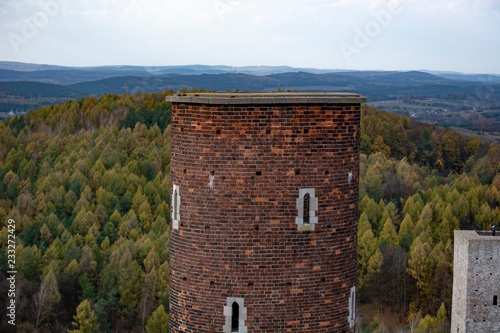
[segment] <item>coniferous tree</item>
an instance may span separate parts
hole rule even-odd
[[[75,321],[73,322],[74,330],[69,331],[69,333],[91,333],[96,332],[100,325],[97,323],[97,319],[87,299],[84,299],[78,306],[76,310],[76,315],[73,317]]]
[[[149,333],[168,333],[168,324],[169,320],[168,316],[165,311],[163,305],[160,305],[158,308],[152,315],[148,321],[146,327],[146,331]]]

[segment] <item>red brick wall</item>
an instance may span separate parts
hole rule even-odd
[[[179,230],[170,230],[170,332],[221,332],[226,321],[223,311],[227,297],[243,298],[249,314],[245,323],[249,332],[349,332],[348,303],[350,288],[355,285],[360,119],[359,104],[319,105],[246,106],[242,105],[229,106],[174,103],[172,115],[171,182],[180,186],[181,204]],[[314,231],[299,232],[295,223],[297,213],[296,202],[301,188],[314,188],[320,204],[316,213],[318,220]],[[348,173],[353,172],[353,182],[348,184]],[[214,178],[210,187],[211,171]]]

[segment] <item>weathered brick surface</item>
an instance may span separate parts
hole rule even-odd
[[[212,105],[173,103],[172,116],[171,183],[180,186],[181,199],[179,230],[170,230],[170,332],[222,332],[225,322],[224,309],[228,297],[243,298],[248,312],[245,324],[249,332],[349,332],[348,303],[350,288],[355,285],[360,116],[359,104],[314,105]],[[299,189],[313,188],[318,199],[317,222],[314,231],[298,231],[295,222]],[[348,176],[351,171],[354,177],[349,185]]]

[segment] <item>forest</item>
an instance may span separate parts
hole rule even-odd
[[[113,94],[78,99],[36,109],[0,123],[0,263],[3,275],[0,280],[0,293],[6,294],[8,283],[4,272],[8,271],[8,219],[14,220],[16,229],[17,308],[16,327],[19,332],[165,332],[168,322],[169,241],[170,125],[170,107],[164,97],[171,92],[161,93]],[[398,325],[414,332],[447,332],[449,325],[453,264],[453,231],[457,229],[488,229],[500,219],[500,146],[475,139],[466,139],[453,132],[363,105],[361,123],[361,150],[358,243],[358,301],[361,314],[365,305],[376,305],[378,317],[358,325],[360,332],[389,332],[391,324],[384,320],[386,314],[398,317]],[[9,326],[2,321],[0,331],[8,333]],[[0,306],[6,307],[7,298],[0,297]]]

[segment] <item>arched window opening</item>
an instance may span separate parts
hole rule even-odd
[[[351,293],[351,308],[354,309],[355,309],[355,295],[353,290]]]
[[[247,319],[247,309],[244,305],[244,299],[240,298],[228,297],[227,302],[224,308],[225,323],[223,329],[223,333],[247,333],[249,329],[245,326],[245,322]]]
[[[239,330],[239,306],[237,302],[233,302],[232,307],[232,311],[231,330],[233,332],[238,332]]]
[[[173,186],[173,190],[171,199],[172,211],[171,221],[172,223],[172,227],[174,230],[178,230],[179,228],[180,212],[180,203],[181,201],[180,190],[179,186],[174,184]]]
[[[354,327],[355,320],[356,314],[355,306],[356,292],[355,287],[352,287],[349,299],[349,315],[348,320],[350,327]]]
[[[299,231],[314,231],[314,227],[318,222],[318,217],[315,216],[315,213],[318,209],[318,199],[315,195],[315,188],[309,188],[307,189],[299,189],[299,194],[296,200],[296,205],[298,212],[296,217],[295,222]]]
[[[304,196],[303,211],[303,223],[305,224],[309,224],[310,222],[310,194],[308,193],[307,192]]]
[[[175,220],[177,220],[178,212],[177,213],[178,199],[178,194],[176,189],[174,192],[174,196],[173,201],[174,199],[173,210],[173,216]]]

